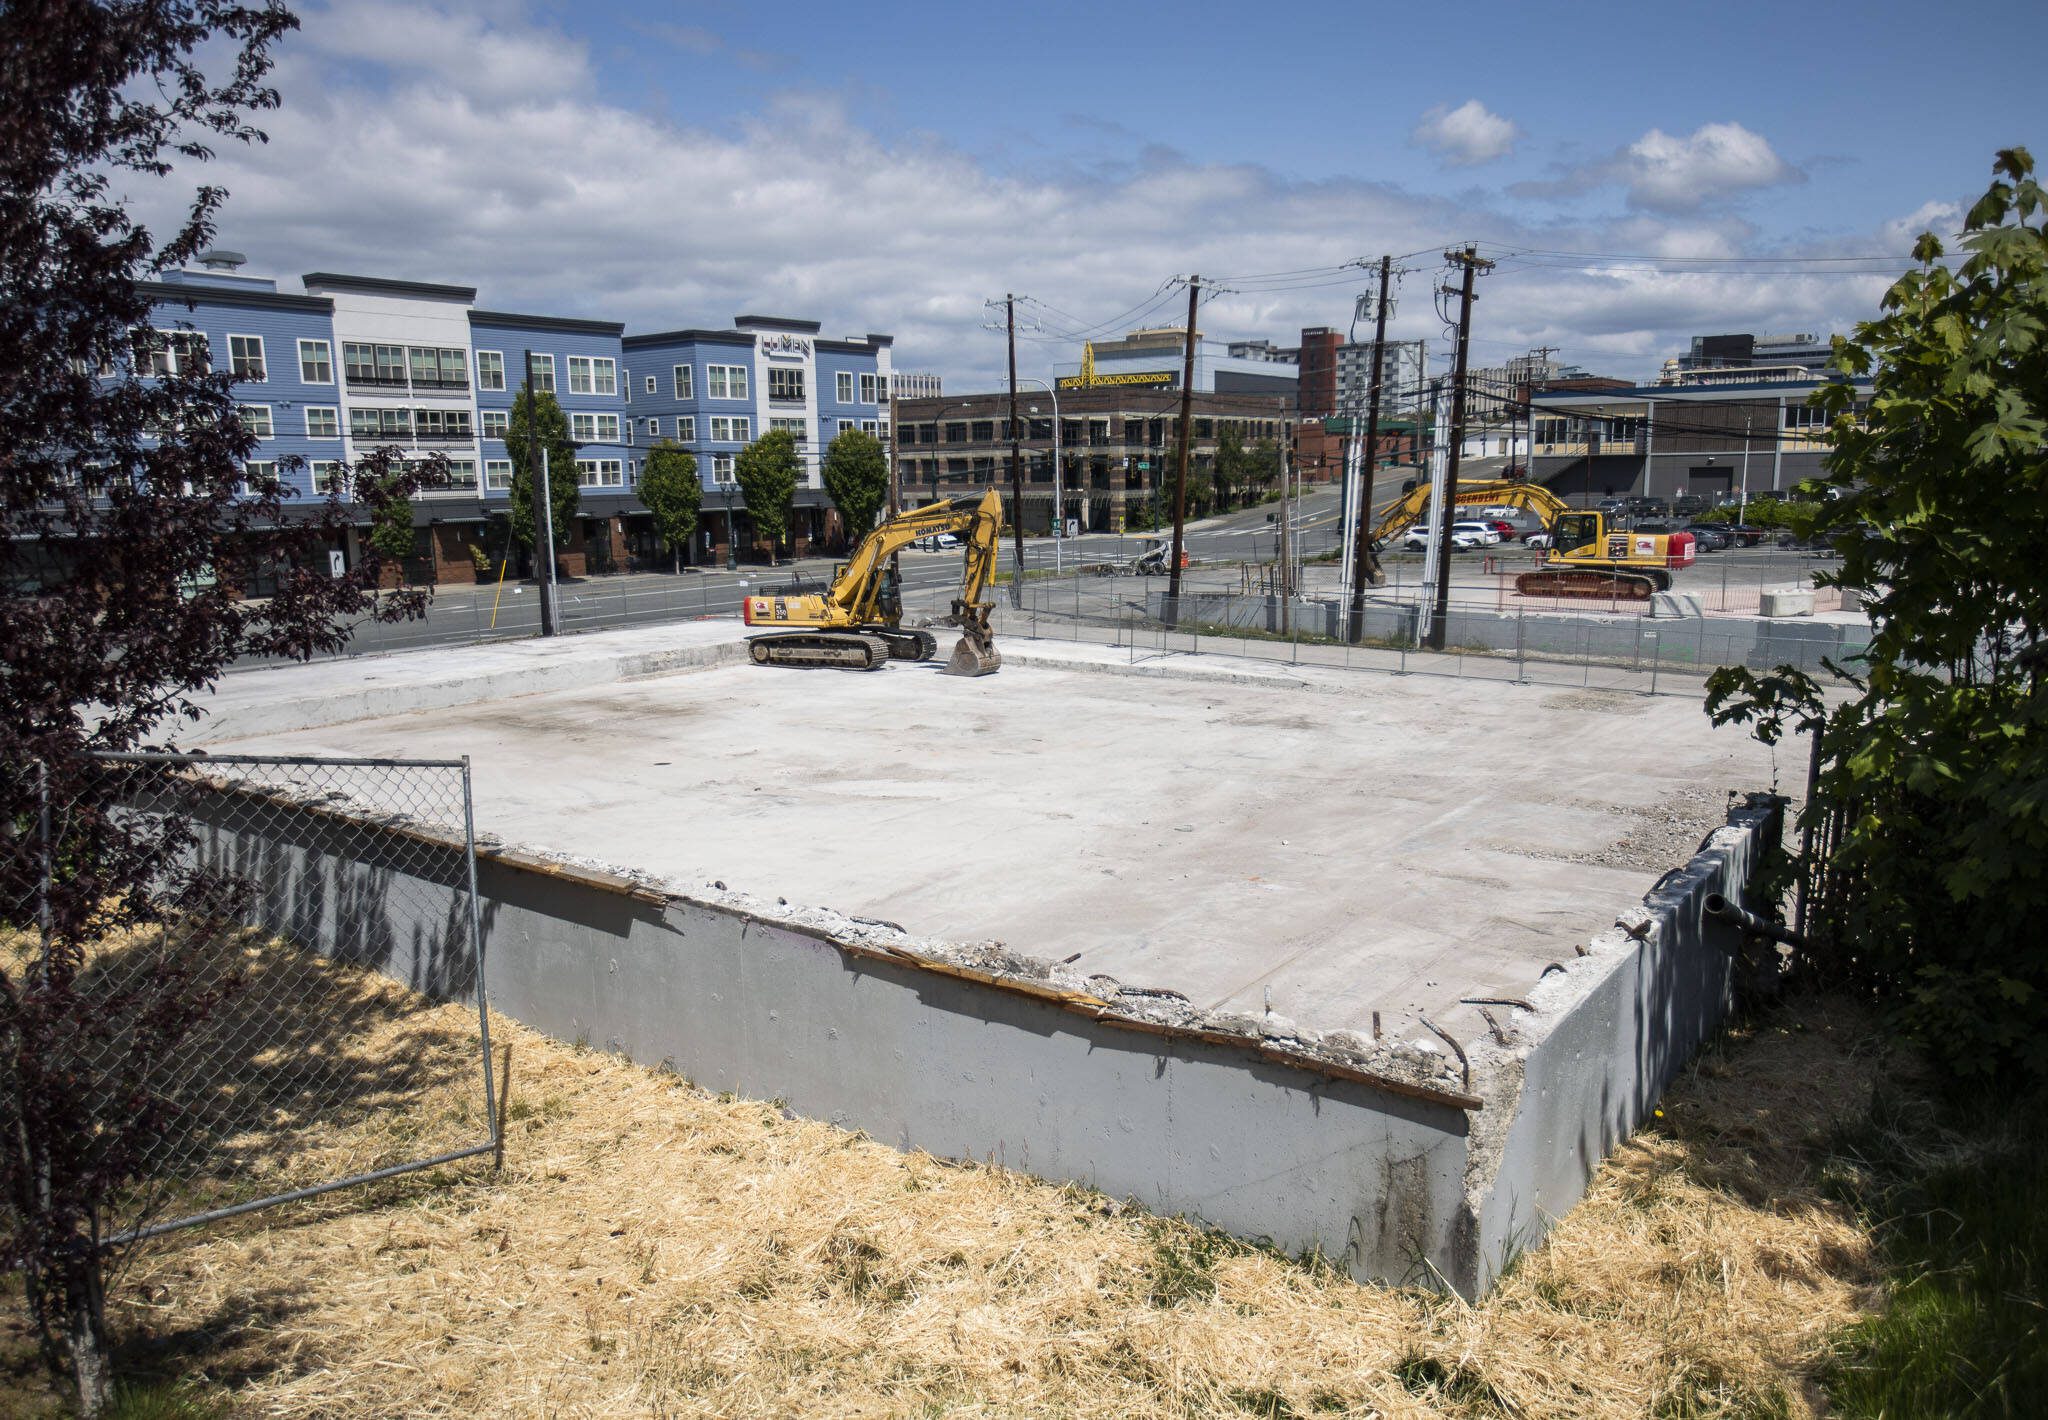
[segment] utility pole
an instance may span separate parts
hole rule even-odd
[[[1283,448],[1281,454],[1282,459],[1281,482],[1283,496],[1280,511],[1278,543],[1277,547],[1281,617],[1280,628],[1283,634],[1291,633],[1292,566],[1290,555],[1289,525],[1291,509],[1289,493],[1289,465],[1291,461],[1287,450]]]
[[[1377,584],[1381,576],[1372,545],[1373,473],[1381,412],[1384,352],[1391,280],[1391,257],[1383,255],[1380,266],[1372,374],[1369,386],[1369,408],[1355,514],[1356,521],[1355,544],[1351,560],[1352,582],[1348,625],[1350,641],[1355,645],[1362,637],[1365,589],[1369,583]]]
[[[1023,584],[1025,572],[1024,539],[1022,528],[1022,470],[1018,423],[1018,406],[1015,337],[1014,294],[1006,294],[1005,302],[1008,339],[1010,461],[1012,492],[1012,523],[1015,572],[1011,591],[1012,608],[1021,609],[1023,602]]]
[[[1179,443],[1174,504],[1174,529],[1170,556],[1168,600],[1166,622],[1169,626],[1177,625],[1181,582],[1181,565],[1184,552],[1185,503],[1190,453],[1192,388],[1194,373],[1197,310],[1200,278],[1195,275],[1190,278],[1178,438]]]
[[[1539,378],[1532,378],[1523,393],[1522,401],[1527,440],[1527,452],[1523,455],[1522,476],[1524,480],[1533,480],[1533,450],[1534,446],[1533,429],[1534,412],[1533,399],[1540,385],[1547,387],[1547,375]],[[1547,371],[1549,355],[1557,352],[1559,348],[1544,345],[1533,348],[1532,353]]]
[[[1493,262],[1476,257],[1476,248],[1469,245],[1461,252],[1447,253],[1447,260],[1462,267],[1461,301],[1454,357],[1451,423],[1447,452],[1446,477],[1440,526],[1435,529],[1439,541],[1438,578],[1429,642],[1430,649],[1441,650],[1445,647],[1453,544],[1452,534],[1467,403],[1468,350],[1475,275],[1480,268],[1491,268]]]
[[[536,491],[536,569],[540,606],[540,631],[542,636],[555,636],[555,570],[551,498],[547,452],[541,434],[533,352],[528,348],[524,353],[526,369],[526,391],[529,404],[529,425],[530,453],[539,457],[528,461],[538,466],[528,469]]]

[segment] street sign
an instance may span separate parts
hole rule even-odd
[[[1149,461],[1144,461],[1137,461],[1136,468],[1141,472],[1149,471],[1151,466]]]

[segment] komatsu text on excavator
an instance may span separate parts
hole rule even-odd
[[[1541,485],[1518,480],[1459,482],[1455,501],[1458,506],[1512,506],[1530,509],[1542,519],[1551,542],[1544,566],[1516,577],[1516,590],[1522,595],[1643,600],[1672,586],[1672,570],[1691,566],[1697,553],[1693,537],[1688,532],[1637,532],[1608,527],[1600,512],[1573,510],[1564,500]],[[1376,545],[1394,537],[1428,511],[1431,487],[1424,482],[1381,509],[1371,535]]]
[[[935,656],[938,641],[929,630],[903,627],[900,591],[891,566],[891,556],[917,540],[942,533],[961,534],[964,545],[963,581],[950,613],[931,624],[957,626],[962,633],[944,670],[949,674],[973,676],[989,675],[1001,666],[989,620],[992,605],[981,599],[994,574],[1002,516],[1000,495],[992,489],[981,495],[950,499],[898,514],[865,536],[847,561],[835,568],[832,583],[823,594],[749,596],[744,603],[744,622],[765,631],[748,639],[751,660],[766,665],[878,669],[889,659],[924,661]]]

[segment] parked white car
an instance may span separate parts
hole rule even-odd
[[[1451,537],[1453,549],[1458,551],[1475,550],[1487,545],[1480,534],[1466,529],[1466,524],[1452,524]],[[1425,551],[1434,539],[1434,532],[1428,527],[1416,526],[1409,529],[1402,539],[1402,546],[1409,551]]]
[[[1547,530],[1537,530],[1526,535],[1523,539],[1524,546],[1533,549],[1548,549],[1552,547],[1552,536]]]
[[[1489,546],[1498,545],[1502,540],[1500,533],[1489,523],[1482,521],[1468,521],[1463,520],[1454,522],[1451,526],[1454,538],[1461,533],[1468,534],[1478,539],[1481,546]]]

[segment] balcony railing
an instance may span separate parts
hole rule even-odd
[[[344,374],[345,383],[351,388],[404,389],[409,388],[409,381],[402,375],[396,378],[350,371]]]
[[[439,429],[415,429],[412,438],[418,442],[469,442],[475,439],[475,430],[468,428],[453,429],[441,428]]]
[[[469,388],[469,382],[466,377],[458,377],[452,378],[439,378],[433,379],[414,377],[411,381],[411,387],[416,390],[423,390],[441,392],[466,392]]]

